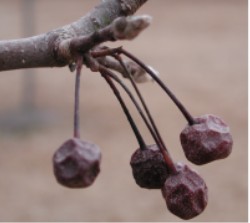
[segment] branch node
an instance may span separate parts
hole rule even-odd
[[[70,61],[72,60],[72,54],[70,48],[71,40],[73,39],[65,39],[67,40],[62,40],[59,44],[59,48],[60,52],[59,52],[61,57],[65,58],[65,60]]]
[[[89,53],[85,53],[87,54],[84,54],[84,62],[87,67],[90,68],[91,71],[94,72],[99,72],[99,68],[100,68],[98,61],[93,58]]]

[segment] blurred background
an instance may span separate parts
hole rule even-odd
[[[66,68],[23,70],[0,72],[0,199],[0,221],[177,221],[181,220],[168,212],[160,191],[141,189],[135,184],[129,163],[131,155],[137,148],[137,143],[123,113],[111,91],[99,74],[84,69],[82,77],[81,100],[81,138],[94,142],[102,148],[101,172],[93,185],[86,189],[71,190],[60,186],[54,178],[51,159],[56,149],[66,140],[72,136],[73,112],[74,75]],[[195,116],[210,113],[220,116],[230,125],[234,141],[233,152],[229,158],[202,166],[195,166],[186,161],[179,142],[179,134],[187,123],[164,92],[154,83],[141,84],[140,88],[150,108],[159,129],[174,159],[185,162],[197,170],[206,181],[209,191],[209,202],[205,212],[191,221],[247,221],[247,73],[247,0],[154,0],[144,5],[136,14],[150,14],[153,18],[153,24],[133,42],[121,42],[108,45],[115,46],[122,45],[160,72],[162,80],[170,87],[191,112]],[[100,1],[94,0],[10,0],[0,0],[0,40],[19,38],[45,32],[72,22],[85,14]],[[147,143],[153,143],[149,133],[129,101],[126,101]]]

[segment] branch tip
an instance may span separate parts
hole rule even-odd
[[[140,32],[147,28],[151,23],[152,19],[152,17],[147,15],[142,15],[140,16],[134,16],[124,17],[120,17],[114,20],[113,25],[113,30],[115,39],[124,39],[131,40],[138,36]]]

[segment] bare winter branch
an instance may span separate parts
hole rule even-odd
[[[4,41],[0,41],[0,71],[25,68],[46,67],[58,67],[68,65],[73,56],[69,53],[67,45],[67,39],[86,37],[92,36],[94,39],[96,31],[104,29],[118,17],[132,15],[143,4],[148,0],[105,0],[97,6],[85,16],[71,24],[65,26],[44,34],[28,38]],[[97,44],[101,42],[97,40]],[[64,42],[63,46],[60,44]]]
[[[84,53],[89,50],[95,46],[99,44],[108,41],[125,40],[130,40],[136,37],[142,31],[147,27],[148,27],[151,21],[151,17],[144,15],[141,16],[120,17],[116,19],[109,25],[102,29],[98,30],[91,34],[86,36],[79,37],[75,37],[62,41],[59,45],[58,53],[67,60],[69,61],[74,59],[75,54],[80,53]]]

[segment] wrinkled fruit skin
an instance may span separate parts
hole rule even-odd
[[[166,179],[169,174],[169,172],[168,167],[167,167],[163,157],[162,154],[157,146],[158,145],[150,145],[145,149],[137,149],[133,154],[131,158],[130,164],[132,168],[132,172],[135,180],[138,185],[143,188],[150,189],[159,189],[163,186]]]
[[[208,197],[207,192],[207,187],[204,181],[197,173],[192,170],[186,165],[179,163],[177,165],[177,174],[173,174],[168,177],[162,189],[162,193],[167,205],[167,207],[171,213],[185,220],[191,219],[200,214],[204,210],[207,205],[207,201]]]
[[[186,126],[184,130],[180,133],[180,138],[183,150],[188,160],[195,164],[200,165],[208,163],[215,160],[226,158],[230,154],[232,150],[233,140],[229,128],[225,122],[218,117],[211,115],[205,115],[194,119],[196,124]]]
[[[101,153],[99,147],[94,144],[75,138],[73,138],[66,141],[55,153],[53,157],[54,174],[58,182],[64,186],[71,188],[82,188],[90,186],[93,183],[100,171],[100,167]]]

